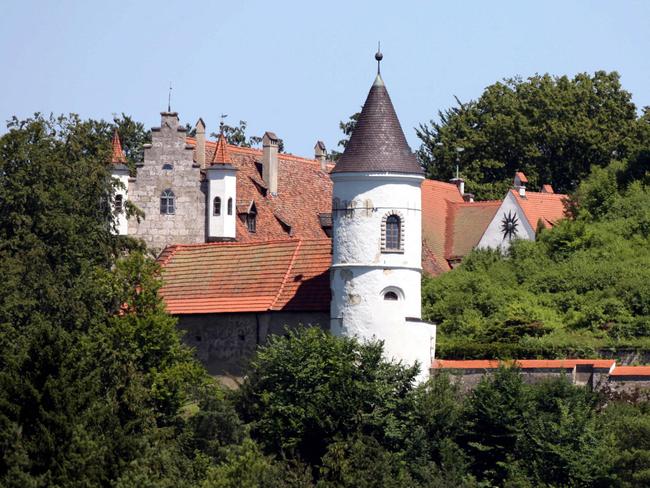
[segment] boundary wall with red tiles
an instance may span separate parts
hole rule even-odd
[[[563,360],[524,360],[508,361],[486,360],[434,360],[431,369],[431,375],[441,372],[447,372],[457,379],[463,390],[468,391],[476,386],[484,375],[492,373],[502,365],[515,365],[520,369],[525,382],[534,383],[550,378],[565,376],[575,385],[586,386],[592,389],[605,392],[613,396],[629,395],[642,396],[650,400],[650,366],[617,366],[616,360],[606,359],[567,359]]]

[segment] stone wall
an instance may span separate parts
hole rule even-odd
[[[206,216],[205,209],[207,184],[202,181],[199,165],[193,161],[193,148],[186,145],[186,129],[180,125],[177,113],[162,112],[161,117],[161,128],[152,128],[152,143],[145,146],[143,163],[137,167],[137,176],[129,181],[128,199],[145,213],[145,218],[138,223],[134,217],[129,220],[129,235],[142,238],[154,252],[160,252],[167,244],[188,243],[200,243],[206,241]],[[160,199],[162,192],[167,189],[172,189],[175,197],[175,214],[161,214]]]
[[[183,341],[194,349],[197,357],[212,375],[229,375],[240,376],[258,346],[266,342],[270,334],[284,334],[285,327],[294,328],[300,325],[309,326],[319,326],[326,329],[329,324],[329,314],[325,312],[265,312],[257,313],[196,314],[179,316],[179,328],[184,332]]]

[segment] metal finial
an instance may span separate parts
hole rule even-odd
[[[171,112],[171,99],[172,85],[171,81],[170,81],[168,97],[168,112]]]
[[[223,112],[220,116],[221,119],[220,124],[220,134],[223,135],[225,122],[225,118],[229,115],[227,114],[223,114]]]
[[[378,42],[378,49],[375,55],[375,60],[376,58],[378,64],[377,71],[378,76],[380,73],[380,63],[383,58],[383,54],[381,53],[380,46],[380,42]]]

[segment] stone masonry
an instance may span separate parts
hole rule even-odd
[[[205,208],[207,187],[200,174],[200,166],[193,161],[193,146],[186,145],[186,129],[180,125],[177,112],[162,112],[161,117],[161,127],[152,129],[152,143],[145,146],[143,163],[137,166],[137,176],[129,181],[129,200],[145,213],[145,217],[138,222],[134,217],[129,220],[129,235],[142,238],[151,249],[158,253],[168,244],[200,243],[206,240]],[[174,194],[176,211],[172,214],[162,214],[161,209],[161,194],[169,188]]]

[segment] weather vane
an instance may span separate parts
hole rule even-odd
[[[375,58],[377,61],[378,65],[377,70],[377,74],[380,75],[380,63],[383,58],[383,54],[381,53],[380,46],[380,41],[378,41],[378,49],[376,55],[375,53]]]
[[[168,112],[171,112],[171,96],[172,88],[172,84],[171,80],[169,85],[168,102]]]
[[[225,123],[225,118],[229,117],[228,116],[228,114],[223,114],[223,112],[220,116],[221,119],[220,124],[220,133],[223,134],[224,127]]]

